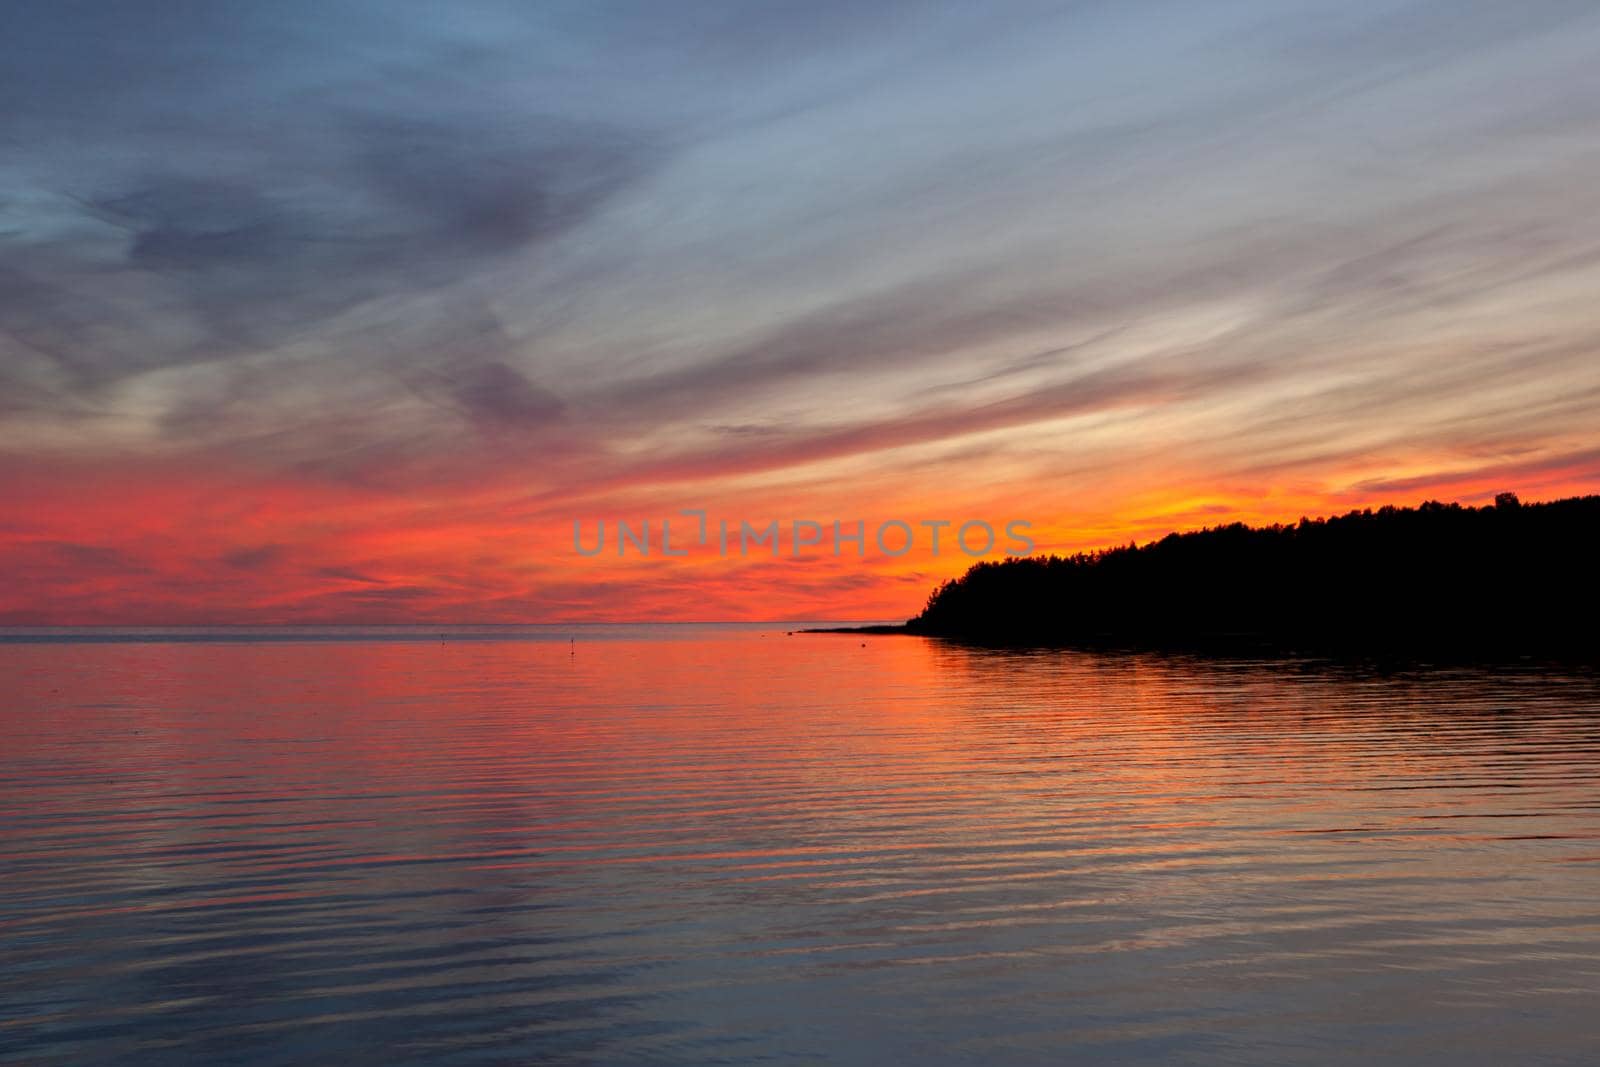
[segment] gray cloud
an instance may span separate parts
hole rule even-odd
[[[1457,375],[1438,358],[1444,308],[1458,319],[1535,282],[1556,293],[1592,280],[1600,259],[1593,177],[1600,78],[1588,63],[1600,22],[1587,4],[1294,3],[941,5],[587,4],[254,3],[194,1],[155,5],[39,4],[0,44],[6,162],[0,166],[0,448],[27,452],[41,426],[85,442],[234,453],[302,475],[388,488],[462,479],[539,456],[540,500],[606,485],[759,470],[1111,411],[1220,410],[1271,387],[1294,396],[1292,409],[1248,410],[1231,423],[1239,443],[1194,442],[1222,462],[1290,432],[1347,436],[1369,409],[1402,426],[1446,386],[1472,428],[1515,417],[1485,395],[1525,369],[1554,384],[1511,405],[1529,412],[1593,383],[1564,304],[1549,315],[1547,356],[1529,363],[1510,342]],[[1186,314],[1238,317],[1213,338],[1185,339]],[[1140,342],[1141,330],[1171,319],[1173,333]]]
[[[26,134],[32,150],[0,174],[0,338],[8,390],[34,409],[98,402],[106,387],[153,369],[269,355],[286,345],[317,343],[339,318],[368,303],[460,288],[513,258],[528,261],[660,161],[661,149],[645,130],[628,133],[609,120],[562,117],[508,105],[504,84],[455,76],[462,48],[413,19],[386,20],[364,4],[345,9],[343,29],[372,34],[368,48],[342,52],[314,39],[322,22],[337,36],[343,20],[295,3],[265,15],[260,5],[216,4],[132,15],[116,6],[58,5],[31,15],[1,51],[20,92],[7,97],[11,128]],[[395,340],[380,333],[340,357],[357,376],[394,359]],[[194,423],[192,410],[168,420],[169,426]]]
[[[488,362],[472,369],[451,384],[451,394],[474,420],[500,426],[538,426],[558,417],[565,407],[559,397],[534,385],[515,369],[502,362]]]

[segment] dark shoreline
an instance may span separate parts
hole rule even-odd
[[[1260,527],[1235,523],[1067,557],[1035,556],[980,562],[932,591],[923,612],[899,625],[835,627],[804,632],[929,636],[976,647],[1170,651],[1222,656],[1321,657],[1462,663],[1600,662],[1600,495],[1524,505],[1508,492],[1487,508],[1427,502],[1417,507],[1354,511],[1341,516]]]
[[[906,624],[801,629],[792,632],[799,634],[926,637],[955,646],[998,652],[1035,652],[1072,651],[1104,654],[1197,656],[1218,659],[1311,660],[1396,667],[1432,666],[1529,668],[1544,665],[1557,668],[1600,668],[1600,646],[1579,638],[1538,646],[1460,643],[1450,640],[1403,642],[1367,642],[1345,638],[1297,638],[1250,633],[1186,635],[1058,635],[1054,636],[990,635],[933,632]]]

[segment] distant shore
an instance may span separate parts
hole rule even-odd
[[[801,632],[933,636],[977,645],[1171,649],[1226,653],[1395,654],[1461,660],[1531,657],[1600,659],[1600,495],[1528,504],[1503,493],[1492,506],[1474,507],[1430,501],[1415,508],[1365,509],[1334,517],[1261,527],[1235,524],[1170,535],[1158,541],[1066,556],[1026,557],[978,564],[932,591],[923,611],[903,624],[818,628]]]

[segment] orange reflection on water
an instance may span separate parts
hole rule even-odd
[[[499,639],[0,645],[0,673],[12,703],[0,722],[6,921],[29,981],[55,989],[55,1025],[82,1034],[83,1050],[125,1054],[162,1035],[244,1033],[271,1042],[355,1016],[400,1021],[465,1054],[482,1026],[537,1059],[577,1017],[590,1021],[610,1059],[648,1056],[647,1020],[708,1057],[728,1017],[753,1034],[789,1034],[784,1005],[812,1004],[806,1034],[875,1019],[958,1043],[989,1026],[1098,1025],[1112,1042],[1183,1030],[1244,1000],[1260,1009],[1238,1024],[1270,1026],[1275,1011],[1313,1030],[1385,1025],[1442,1034],[1478,1016],[1502,988],[1526,989],[1545,1029],[1509,1026],[1487,1048],[1567,1047],[1590,1028],[1585,967],[1600,943],[1593,907],[1600,729],[1594,677],[1535,670],[1379,672],[1284,662],[1241,663],[1149,655],[982,651],[913,638],[788,634],[778,627],[631,630]]]

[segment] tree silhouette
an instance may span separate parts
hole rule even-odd
[[[999,642],[1120,642],[1164,644],[1238,641],[1321,648],[1396,648],[1468,653],[1561,651],[1594,654],[1600,647],[1600,495],[1523,505],[1513,493],[1501,493],[1492,508],[1428,501],[1415,508],[1365,509],[1338,516],[1256,528],[1237,523],[1096,552],[982,562],[931,592],[923,611],[906,625],[913,632]]]

